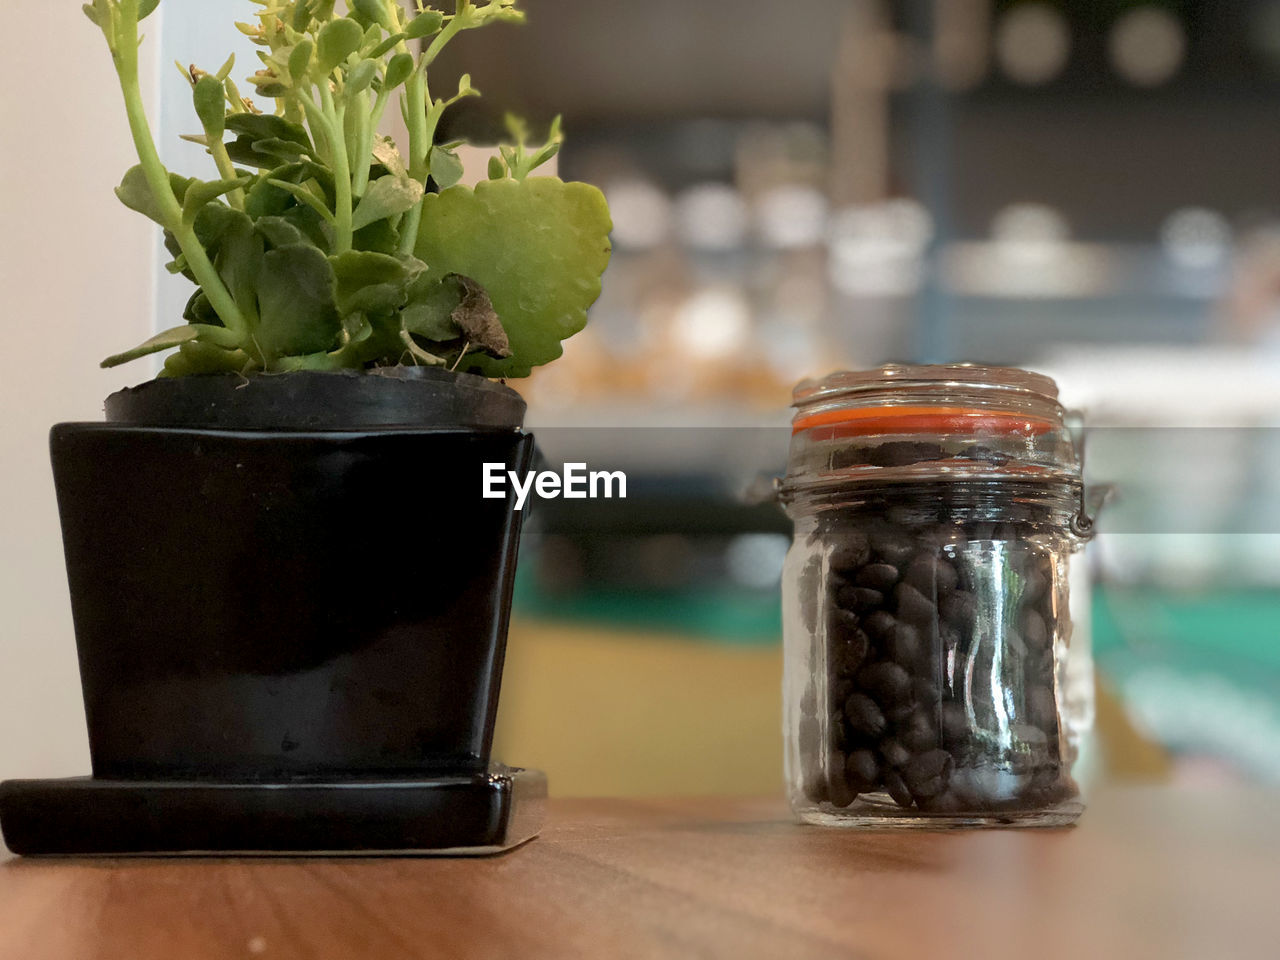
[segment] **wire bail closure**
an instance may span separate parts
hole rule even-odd
[[[1086,541],[1093,539],[1097,533],[1096,525],[1098,516],[1115,492],[1114,485],[1098,483],[1089,488],[1084,481],[1086,445],[1086,434],[1083,411],[1069,410],[1064,413],[1064,423],[1069,433],[1079,466],[1081,478],[1079,489],[1079,509],[1069,522],[1071,533],[1079,539]]]

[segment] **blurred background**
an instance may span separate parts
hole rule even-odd
[[[545,768],[556,794],[775,793],[781,786],[779,573],[790,526],[773,505],[750,502],[752,482],[785,467],[790,390],[798,378],[893,360],[1006,362],[1051,373],[1092,425],[1088,479],[1118,483],[1122,494],[1089,551],[1099,724],[1088,758],[1096,779],[1280,782],[1280,311],[1280,0],[1093,0],[792,0],[787,5],[754,0],[527,0],[529,25],[464,36],[439,63],[441,89],[464,67],[485,96],[452,113],[446,133],[492,143],[509,108],[542,128],[561,112],[569,135],[558,173],[600,185],[613,207],[615,257],[588,329],[569,342],[563,359],[522,384],[545,456],[629,473],[628,500],[538,504],[526,539],[500,717],[499,753],[511,762]],[[88,769],[43,431],[56,419],[93,418],[104,395],[140,373],[98,374],[93,364],[140,327],[163,326],[187,295],[136,264],[160,260],[144,227],[116,208],[108,188],[131,161],[105,55],[78,10],[12,0],[65,25],[77,70],[51,82],[86,115],[64,118],[6,93],[5,129],[37,128],[47,161],[32,171],[31,143],[3,143],[5,221],[31,225],[5,238],[3,290],[15,292],[6,325],[39,313],[52,250],[67,236],[39,219],[50,202],[101,258],[61,283],[80,329],[21,333],[50,357],[57,383],[33,373],[5,390],[5,490],[1,595],[11,636],[0,637],[0,723],[33,732],[23,744],[0,738],[0,776],[80,773]],[[154,93],[171,164],[194,159],[172,138],[186,130],[187,93],[170,60],[217,65],[239,39],[227,30],[228,11],[250,15],[247,3],[164,0]],[[82,157],[91,126],[101,161],[85,170]]]

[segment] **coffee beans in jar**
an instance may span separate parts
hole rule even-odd
[[[967,366],[891,367],[860,374],[842,374],[799,387],[790,466],[781,496],[797,527],[784,578],[788,787],[793,807],[804,821],[839,824],[929,826],[1070,823],[1083,809],[1071,770],[1081,729],[1066,706],[1081,701],[1066,666],[1072,639],[1068,586],[1069,561],[1083,540],[1079,462],[1051,380],[1021,371]]]

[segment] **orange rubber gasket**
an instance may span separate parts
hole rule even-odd
[[[1013,413],[962,407],[924,406],[884,406],[823,411],[800,418],[793,422],[793,434],[817,427],[834,427],[831,436],[860,436],[882,434],[934,433],[939,434],[994,433],[1039,435],[1055,430],[1055,424],[1048,420]]]

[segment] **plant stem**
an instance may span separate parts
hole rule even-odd
[[[421,69],[415,69],[405,87],[406,121],[410,136],[409,152],[410,156],[409,176],[425,186],[428,175],[427,159],[431,145],[426,126],[426,103],[427,91],[425,75]],[[406,256],[411,255],[416,247],[418,231],[422,213],[422,201],[418,201],[408,212],[402,224],[399,252]]]
[[[440,114],[433,109],[428,115],[429,94],[426,76],[427,69],[443,49],[469,22],[469,10],[454,16],[435,37],[421,56],[413,74],[406,84],[406,119],[410,134],[410,176],[425,187],[430,173],[428,160]],[[415,249],[426,195],[408,212],[401,227],[401,239],[399,251],[402,255],[411,255]],[[408,46],[402,41],[399,45],[400,52],[408,52]]]
[[[222,179],[235,179],[237,175],[224,143],[220,138],[210,138],[209,147],[219,173]],[[244,207],[244,193],[242,188],[236,188],[227,195],[228,202],[233,209],[242,211]]]
[[[184,223],[183,210],[171,186],[168,173],[158,154],[146,114],[138,77],[138,0],[122,0],[121,33],[113,53],[124,99],[131,133],[142,169],[160,212],[164,227],[173,233],[192,272],[223,324],[242,339],[248,334],[248,324],[190,225]]]
[[[352,250],[353,242],[352,216],[353,212],[351,171],[344,128],[344,106],[336,105],[327,81],[319,84],[324,114],[328,122],[335,183],[335,255]]]
[[[369,181],[373,143],[378,133],[385,110],[390,100],[390,93],[384,89],[378,94],[371,113],[366,120],[359,156],[363,159],[361,166],[356,172],[355,195],[363,196]]]
[[[363,197],[369,183],[370,157],[372,151],[371,108],[368,91],[362,91],[355,100],[355,122],[354,127],[356,146],[353,156],[356,166],[354,171],[353,192],[354,197]]]

